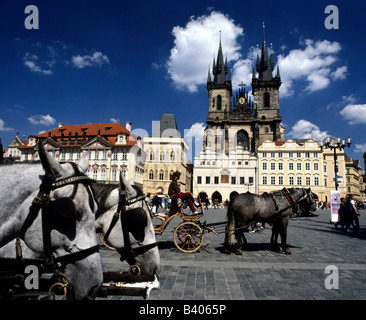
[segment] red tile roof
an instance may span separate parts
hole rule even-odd
[[[78,147],[97,136],[106,142],[112,145],[116,145],[117,139],[118,134],[122,133],[127,136],[127,144],[123,144],[122,146],[132,146],[137,143],[134,139],[130,139],[130,132],[122,124],[118,123],[101,123],[97,124],[68,125],[60,125],[59,127],[43,133],[36,135],[37,138],[47,138],[57,144],[61,146],[61,141],[71,141],[70,145],[64,143],[61,147],[74,147],[72,148]],[[28,146],[28,141],[18,149],[23,149],[34,148]]]

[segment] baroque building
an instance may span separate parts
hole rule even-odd
[[[74,161],[78,161],[83,153],[87,153],[89,158],[89,169],[86,174],[91,178],[99,182],[106,183],[118,183],[120,170],[124,176],[136,185],[142,187],[144,170],[144,154],[141,148],[141,139],[131,135],[131,123],[127,122],[126,127],[119,123],[86,124],[76,125],[69,125],[59,124],[58,128],[36,135],[31,135],[28,140],[19,145],[19,139],[15,139],[11,142],[11,146],[16,146],[19,151],[19,162],[30,162],[39,160],[38,149],[38,139],[42,138],[45,139],[45,146],[48,152],[56,159],[60,162]]]
[[[230,66],[223,54],[223,50],[220,39],[217,57],[213,62],[212,70],[209,70],[207,78],[208,102],[208,112],[202,152],[194,158],[194,177],[200,193],[205,193],[213,200],[218,199],[219,202],[229,200],[232,194],[249,191],[253,193],[258,193],[257,178],[257,157],[258,147],[265,141],[285,141],[285,131],[281,124],[282,120],[279,110],[279,90],[281,83],[280,72],[278,66],[274,75],[274,64],[273,55],[269,53],[264,33],[261,54],[257,56],[256,64],[253,70],[251,87],[253,99],[246,90],[245,84],[240,84],[237,92],[233,94]]]

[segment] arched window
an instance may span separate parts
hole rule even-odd
[[[239,146],[243,147],[244,150],[248,150],[249,148],[249,138],[248,134],[245,130],[241,130],[237,132],[237,146]]]
[[[149,173],[149,180],[153,180],[154,178],[154,174],[152,170],[150,170]]]
[[[217,98],[217,110],[221,110],[222,106],[222,99],[221,95],[218,95]]]
[[[151,151],[150,156],[150,161],[153,161],[155,158],[154,153],[155,152]]]
[[[265,108],[269,108],[270,106],[270,94],[267,92],[266,91],[263,95],[264,106]]]
[[[170,161],[175,161],[175,154],[173,150],[170,154]]]
[[[160,161],[164,161],[165,157],[165,155],[163,151],[160,153]]]
[[[164,180],[164,173],[165,172],[161,171],[159,173],[159,180]]]

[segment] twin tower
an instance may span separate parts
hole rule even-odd
[[[209,70],[207,81],[207,87],[209,99],[208,117],[206,120],[207,126],[204,141],[204,150],[209,146],[218,153],[223,153],[228,154],[234,148],[240,146],[253,153],[256,153],[259,145],[268,140],[274,141],[279,140],[285,140],[285,133],[284,129],[281,125],[282,119],[279,114],[279,88],[281,84],[280,72],[278,65],[274,77],[274,66],[273,55],[269,54],[264,33],[260,57],[257,55],[256,67],[253,66],[252,82],[251,84],[254,101],[249,96],[244,84],[239,84],[239,90],[234,97],[232,91],[231,71],[228,65],[227,58],[224,60],[220,38],[217,58],[213,60],[212,72]]]

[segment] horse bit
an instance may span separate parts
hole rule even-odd
[[[64,295],[62,299],[65,299],[67,293],[67,289],[71,286],[71,281],[65,274],[59,271],[57,263],[62,263],[66,261],[76,261],[84,258],[99,251],[99,246],[98,244],[89,248],[61,256],[56,258],[53,256],[51,244],[51,235],[52,227],[49,222],[50,218],[50,192],[68,185],[74,185],[74,189],[69,198],[72,202],[76,194],[79,184],[81,183],[85,186],[89,196],[89,201],[92,211],[94,210],[93,193],[90,186],[90,179],[80,171],[75,163],[70,162],[75,171],[74,175],[70,177],[58,180],[53,179],[48,173],[43,178],[38,195],[34,199],[30,207],[28,215],[20,231],[19,238],[24,239],[25,233],[37,217],[40,210],[42,207],[42,224],[44,251],[46,257],[44,261],[48,266],[52,266],[54,270],[57,270],[58,277],[66,279],[66,283],[62,282],[57,282],[50,287],[48,294],[50,295],[52,291],[55,287],[59,287],[64,290]],[[17,260],[21,255],[21,248],[17,247]]]

